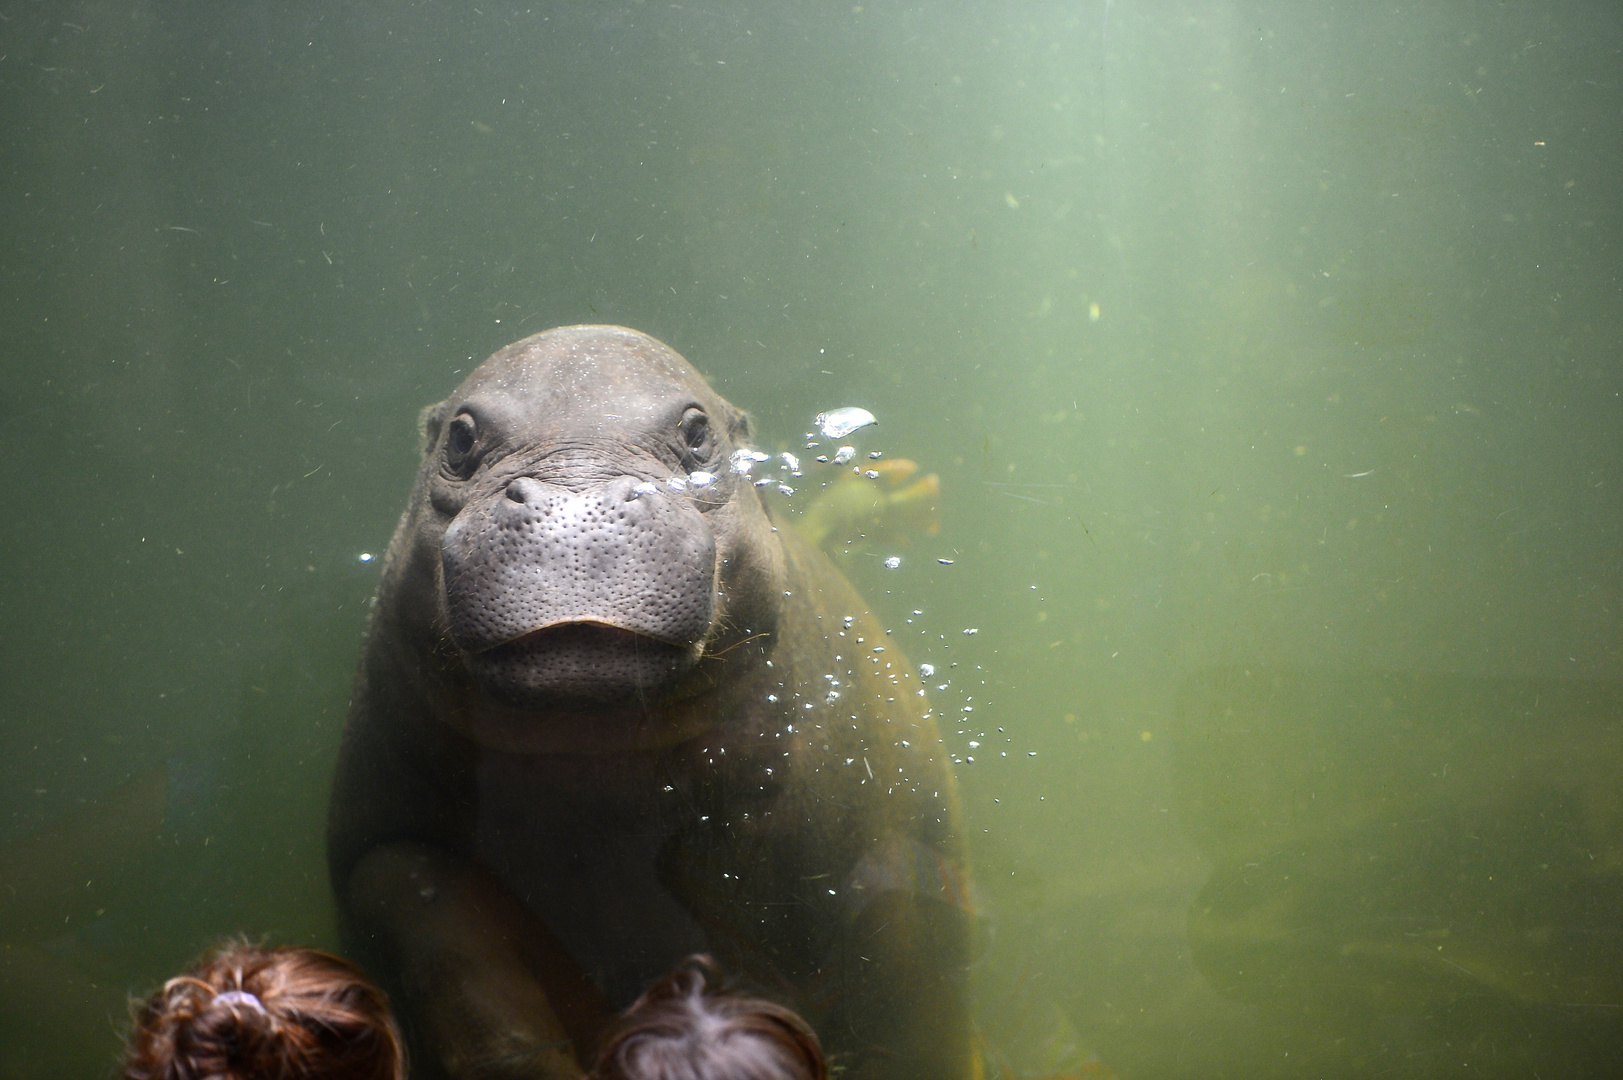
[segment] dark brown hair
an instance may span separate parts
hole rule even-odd
[[[170,980],[159,991],[133,1008],[134,1024],[123,1062],[123,1078],[130,1080],[405,1080],[405,1053],[384,994],[349,963],[331,954],[307,948],[264,948],[233,941],[215,949],[188,973]]]
[[[797,1013],[772,1001],[720,989],[715,969],[708,957],[695,956],[645,992],[610,1031],[589,1076],[590,1080],[827,1080],[827,1067],[817,1036]]]

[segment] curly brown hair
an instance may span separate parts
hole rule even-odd
[[[124,1057],[122,1076],[131,1080],[406,1080],[405,1051],[384,994],[345,959],[308,948],[265,948],[238,941],[218,946],[186,974],[172,979],[145,1001],[132,1004],[134,1025]]]
[[[694,956],[643,994],[625,1013],[606,1038],[587,1080],[827,1080],[827,1065],[815,1033],[797,1013],[772,1001],[720,989],[714,965],[706,956]]]

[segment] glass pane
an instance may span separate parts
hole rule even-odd
[[[14,5],[0,23],[6,245],[0,253],[7,513],[0,735],[0,1075],[104,1075],[128,1007],[227,934],[356,952],[399,983],[341,920],[326,865],[329,798],[368,623],[438,604],[444,573],[397,606],[371,604],[419,467],[441,470],[464,378],[505,345],[556,326],[618,323],[665,341],[709,381],[676,402],[636,367],[622,396],[653,418],[635,431],[597,377],[515,429],[478,421],[465,451],[483,492],[610,554],[598,598],[684,595],[669,575],[625,572],[596,512],[638,503],[729,549],[719,515],[760,500],[791,549],[792,636],[705,615],[703,630],[638,629],[729,687],[784,648],[801,680],[750,716],[858,716],[853,743],[798,741],[806,830],[748,840],[737,790],[714,793],[728,829],[675,855],[644,827],[671,777],[611,740],[547,802],[526,756],[464,741],[443,688],[411,769],[467,777],[455,825],[410,836],[477,869],[611,1010],[686,952],[705,948],[807,1012],[856,1073],[866,1047],[960,1047],[991,1078],[1594,1075],[1622,1052],[1623,756],[1623,372],[1618,288],[1622,15],[1610,4],[1384,7],[1347,3],[680,4],[78,3]],[[813,900],[819,857],[840,890],[917,903],[921,947],[880,929],[892,998],[811,985],[814,967],[882,923],[883,903]],[[942,740],[889,766],[941,779],[904,810],[876,798],[878,730],[934,722]],[[426,807],[390,752],[366,742],[339,800]],[[729,895],[740,859],[790,898],[782,926],[757,933]],[[437,645],[387,669],[402,686],[466,667],[475,637],[447,622]],[[952,1018],[966,968],[971,1018],[914,1041],[885,1034],[896,992]],[[724,741],[690,712],[683,751],[741,751],[740,726]],[[372,825],[339,829],[356,858],[385,841]],[[657,548],[661,565],[704,566],[702,549]],[[754,448],[744,478],[713,451]],[[600,659],[615,629],[570,644]],[[703,715],[741,724],[742,696]],[[554,858],[496,865],[518,848]]]

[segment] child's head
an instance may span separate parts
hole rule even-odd
[[[405,1080],[404,1050],[384,995],[347,962],[330,954],[303,948],[261,948],[235,942],[213,951],[193,970],[172,980],[138,1007],[123,1066],[125,1080],[259,1080],[263,1078],[315,1080]]]
[[[696,956],[644,993],[609,1033],[589,1080],[827,1080],[827,1067],[815,1033],[795,1012],[766,1000],[714,988],[715,974],[706,958]]]

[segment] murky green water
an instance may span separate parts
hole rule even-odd
[[[336,940],[321,855],[325,789],[376,567],[416,465],[415,415],[496,346],[559,323],[618,321],[669,341],[755,416],[768,449],[794,448],[819,409],[861,404],[881,418],[864,443],[941,475],[941,532],[898,531],[838,559],[945,688],[988,933],[977,968],[982,1033],[994,1071],[1133,1077],[1601,1076],[1623,1050],[1623,305],[1619,294],[1623,16],[1612,6],[1115,3],[1065,5],[395,4],[11,3],[0,26],[0,293],[7,511],[0,601],[0,1077],[97,1076],[111,1058],[124,1003],[226,931],[330,945]]]

